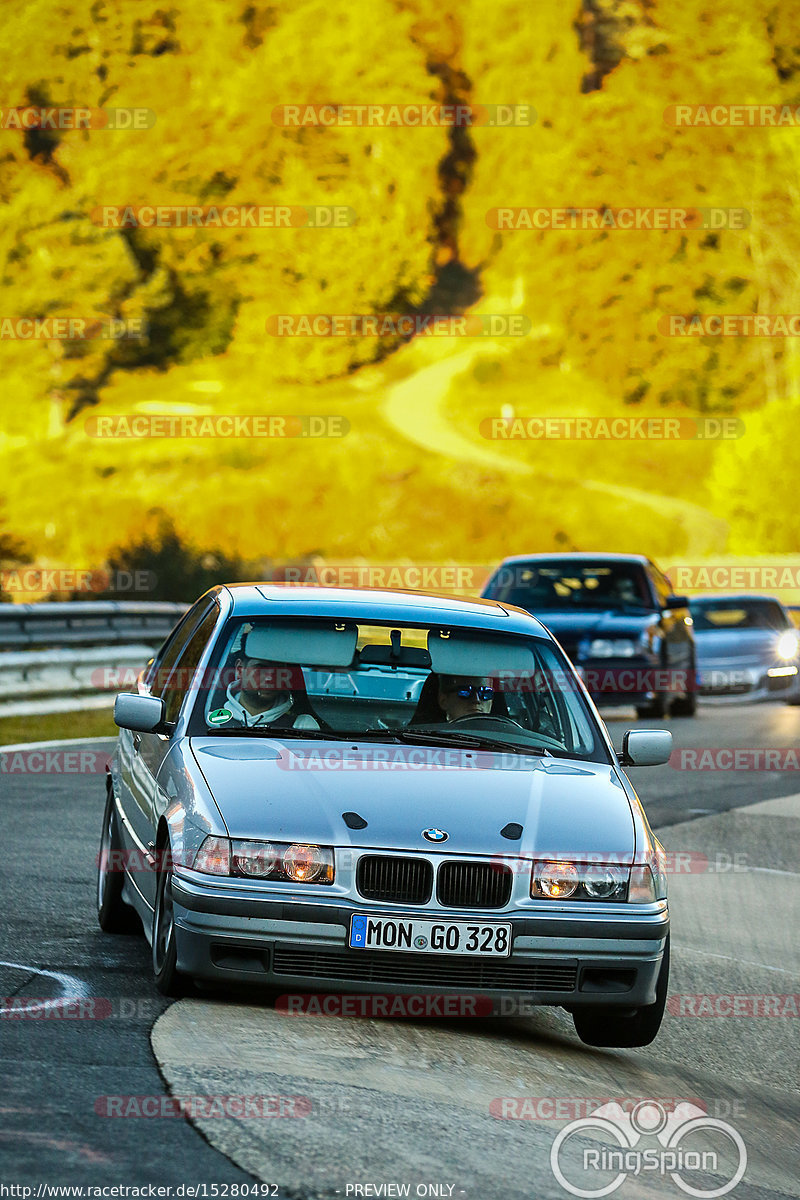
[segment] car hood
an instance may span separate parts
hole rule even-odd
[[[644,629],[658,619],[653,612],[622,613],[618,610],[609,610],[549,611],[533,612],[536,617],[558,638],[565,632],[573,636],[590,635],[599,637],[630,636],[638,637]]]
[[[776,658],[776,646],[781,634],[775,630],[754,629],[735,631],[695,631],[695,637],[699,662],[727,660],[746,658],[761,658],[771,661]]]
[[[291,740],[288,744],[261,738],[202,737],[191,739],[192,753],[233,837],[447,853],[557,856],[577,853],[630,859],[635,849],[634,821],[629,801],[612,766],[572,760],[471,752],[431,746]],[[423,829],[443,829],[449,837],[438,845],[422,837]],[[361,829],[349,827],[342,814],[355,814],[367,824]]]

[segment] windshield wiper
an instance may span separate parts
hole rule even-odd
[[[512,752],[523,755],[528,754],[540,756],[550,756],[551,752],[548,748],[539,746],[528,747],[483,735],[434,730],[428,731],[420,728],[411,730],[407,729],[391,730],[391,735],[401,740],[415,743],[435,741],[447,745],[454,745],[477,749],[492,749]]]

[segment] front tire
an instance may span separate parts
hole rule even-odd
[[[98,923],[104,932],[114,934],[129,934],[139,932],[141,927],[135,910],[122,899],[124,872],[121,865],[122,847],[118,831],[115,801],[112,788],[107,786],[107,799],[105,807],[98,863],[97,888],[97,905]]]
[[[169,853],[168,848],[159,852],[159,866],[152,934],[152,958],[154,981],[157,989],[164,995],[177,998],[185,994],[189,981],[177,969],[177,954],[173,904],[171,887],[172,881],[172,870],[167,867],[165,861]]]
[[[658,694],[654,700],[650,703],[636,706],[636,711],[638,719],[662,719],[666,714],[666,697],[662,694]]]
[[[670,943],[668,934],[656,987],[656,999],[654,1003],[620,1015],[620,1010],[609,1006],[573,1011],[573,1020],[577,1034],[585,1044],[597,1047],[632,1048],[649,1045],[657,1035],[662,1021],[666,1003],[669,978]]]
[[[696,715],[697,709],[697,676],[696,661],[693,657],[689,671],[689,683],[684,696],[673,700],[670,709],[671,716],[678,717],[691,717]]]

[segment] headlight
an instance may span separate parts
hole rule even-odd
[[[278,864],[279,858],[279,850],[271,843],[266,843],[251,841],[236,841],[233,859],[233,873],[255,878],[265,878],[273,872]]]
[[[799,645],[798,640],[798,635],[794,631],[786,630],[780,637],[777,643],[776,650],[777,656],[784,660],[789,660],[797,657]]]
[[[282,857],[282,868],[289,878],[297,882],[331,882],[333,873],[332,856],[329,861],[325,856],[331,853],[314,845],[303,845],[293,844],[286,849]],[[318,878],[330,869],[331,879]]]
[[[532,874],[530,892],[533,899],[567,899],[622,902],[626,900],[628,886],[629,868],[618,864],[585,864],[561,861],[545,861],[534,863]]]
[[[594,639],[588,644],[588,658],[613,658],[618,657],[622,658],[633,657],[639,652],[639,648],[633,639]]]
[[[263,841],[207,837],[196,854],[192,868],[203,873],[266,880],[272,883],[297,883],[332,884],[334,879],[334,854],[332,848],[313,845],[277,843]]]

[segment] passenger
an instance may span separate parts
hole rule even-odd
[[[276,729],[320,729],[319,724],[310,709],[300,668],[247,658],[242,653],[235,659],[235,678],[226,691],[225,707],[232,715],[233,719],[248,727],[269,726]]]

